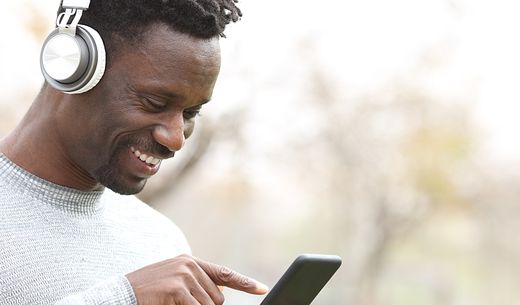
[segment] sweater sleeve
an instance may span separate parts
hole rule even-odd
[[[138,305],[133,289],[125,276],[124,275],[113,277],[108,279],[95,285],[88,289],[77,294],[71,295],[55,303],[55,305]]]

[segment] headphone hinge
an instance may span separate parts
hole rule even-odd
[[[82,9],[68,8],[57,16],[56,24],[60,33],[68,34],[74,36],[75,36],[77,26],[81,18],[83,11]],[[75,17],[71,20],[70,20],[73,15]]]
[[[90,0],[63,0],[62,3],[62,7],[66,9],[69,8],[75,8],[79,9],[86,10],[89,8],[90,4]]]

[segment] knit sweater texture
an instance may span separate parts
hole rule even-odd
[[[0,305],[48,304],[63,305],[136,305],[137,301],[125,274],[150,264],[186,253],[190,255],[190,249],[184,235],[173,222],[133,196],[123,196],[109,190],[89,192],[84,192],[54,184],[31,174],[0,154]]]

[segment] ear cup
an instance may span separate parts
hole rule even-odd
[[[40,66],[45,79],[52,87],[69,94],[76,94],[83,93],[93,88],[100,80],[104,74],[106,62],[106,55],[103,42],[99,34],[93,29],[84,25],[78,25],[74,36],[64,33],[60,33],[58,29],[54,30],[46,39],[42,48],[40,59]]]

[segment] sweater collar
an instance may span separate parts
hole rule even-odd
[[[75,214],[84,215],[92,215],[101,212],[103,208],[102,199],[103,191],[81,191],[56,184],[43,179],[36,176],[19,166],[10,160],[4,155],[0,153],[0,179],[6,181],[12,188],[25,196],[29,196],[37,200],[42,203],[54,206],[59,209]]]

